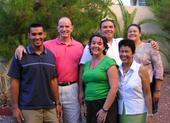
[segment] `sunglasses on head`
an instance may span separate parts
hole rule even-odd
[[[101,21],[101,23],[106,21],[110,21],[114,23],[114,19],[112,18],[106,17],[102,19],[101,19],[100,23]]]

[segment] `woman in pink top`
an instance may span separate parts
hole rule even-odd
[[[131,24],[128,28],[128,38],[132,40],[134,40],[136,47],[135,56],[134,54],[134,59],[139,63],[143,64],[148,70],[150,77],[152,92],[153,109],[153,113],[157,112],[157,105],[160,98],[160,90],[163,79],[163,66],[161,58],[160,53],[159,51],[153,48],[152,47],[150,43],[146,43],[141,40],[141,35],[142,37],[141,30],[141,29],[139,25],[135,24]],[[154,77],[155,81],[154,83],[152,79],[152,78]]]

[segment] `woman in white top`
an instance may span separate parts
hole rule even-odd
[[[145,67],[138,63],[133,59],[133,56],[135,52],[135,46],[134,41],[133,41],[129,39],[125,39],[119,42],[119,49],[120,59],[122,60],[122,64],[119,69],[120,71],[120,81],[119,92],[118,105],[119,123],[153,123],[152,105],[150,87],[150,82],[149,75]]]

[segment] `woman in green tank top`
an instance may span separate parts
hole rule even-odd
[[[116,96],[118,88],[118,69],[117,69],[115,60],[110,58],[106,56],[105,57],[107,48],[108,49],[106,37],[101,34],[101,33],[97,33],[93,35],[92,35],[90,39],[89,45],[90,51],[92,55],[92,60],[88,62],[85,64],[82,78],[85,86],[85,92],[84,92],[87,109],[87,123],[117,123],[117,107],[113,107],[113,103],[116,98]]]

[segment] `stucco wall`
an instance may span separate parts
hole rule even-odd
[[[133,24],[134,23],[137,23],[143,20],[147,19],[151,19],[155,18],[149,7],[145,6],[125,6],[126,8],[129,12],[130,13],[132,13],[136,8],[137,10],[136,14],[134,20]],[[151,24],[147,24],[141,25],[142,29],[143,32],[148,33],[161,33],[161,30],[158,25],[151,23],[153,24],[149,23]],[[119,5],[113,5],[110,7],[113,12],[116,13],[117,16],[121,26],[122,29],[123,27],[123,19]]]

